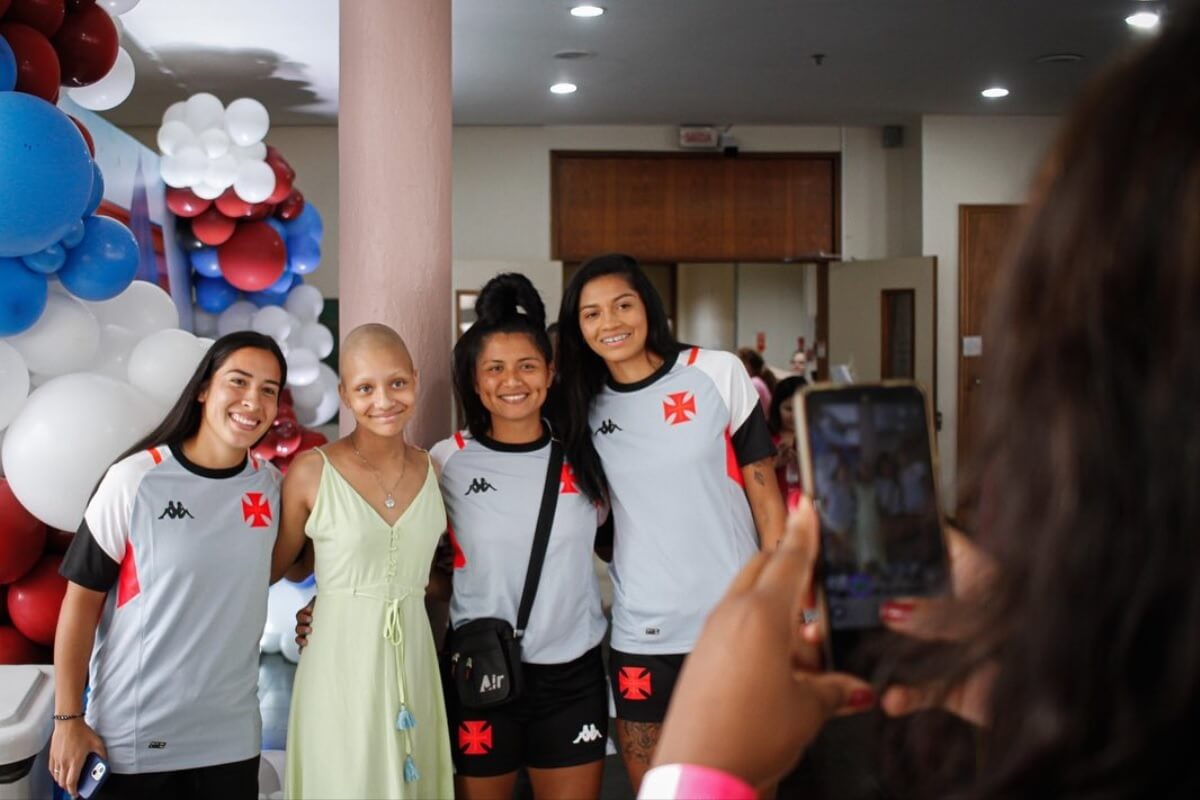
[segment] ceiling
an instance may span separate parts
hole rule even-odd
[[[454,120],[461,125],[748,123],[884,124],[906,122],[922,114],[1053,114],[1063,112],[1089,77],[1118,53],[1146,37],[1123,23],[1132,10],[1165,9],[1167,3],[1132,0],[596,0],[608,13],[593,19],[578,19],[567,12],[578,0],[453,0]],[[134,59],[138,79],[129,101],[106,115],[121,125],[157,125],[166,106],[197,91],[212,91],[226,101],[250,95],[266,103],[275,124],[336,124],[338,55],[337,0],[144,0],[122,18],[124,45]],[[1012,90],[1008,98],[986,101],[978,92],[995,83]],[[552,96],[549,85],[562,79],[579,85],[575,95]],[[1081,55],[1079,61],[1040,63],[1040,57],[1063,53]],[[559,60],[555,52],[578,49],[593,54],[581,59]]]

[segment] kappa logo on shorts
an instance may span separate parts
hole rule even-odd
[[[694,394],[688,392],[670,393],[663,403],[664,417],[672,426],[690,422],[697,412]]]
[[[491,724],[485,721],[463,721],[460,726],[458,733],[458,743],[460,748],[465,755],[485,755],[493,748],[493,732]]]
[[[190,511],[185,507],[181,501],[168,501],[166,507],[158,518],[160,520],[167,518],[174,520],[185,518],[194,518]]]
[[[574,744],[589,743],[604,737],[597,728],[595,724],[584,724],[576,738],[571,742]]]
[[[610,418],[604,421],[597,429],[596,434],[599,435],[610,435],[618,431],[624,430]]]
[[[242,499],[242,511],[245,522],[252,528],[260,528],[269,527],[272,518],[272,514],[269,502],[261,492],[247,492]]]
[[[474,478],[471,482],[467,490],[463,495],[468,495],[480,493],[484,493],[490,491],[499,491],[484,478]]]
[[[632,667],[621,667],[618,676],[618,690],[623,698],[632,701],[639,701],[648,699],[652,694],[651,673],[647,668],[634,666]]]

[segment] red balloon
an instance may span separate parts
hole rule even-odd
[[[7,11],[10,4],[11,0],[0,0],[0,18],[4,17],[4,16]]]
[[[10,665],[46,663],[46,654],[43,649],[20,633],[17,629],[9,625],[0,625],[0,664]]]
[[[0,23],[0,35],[6,39],[15,56],[18,72],[15,90],[33,95],[53,103],[57,98],[61,76],[59,58],[49,40],[37,30],[25,24],[7,21]]]
[[[225,279],[236,288],[246,292],[260,291],[272,285],[282,276],[286,261],[286,249],[280,236],[266,222],[245,222],[239,225],[231,238],[218,248],[218,262]]]
[[[292,193],[294,174],[288,175],[292,171],[285,163],[273,162],[267,162],[275,174],[275,189],[265,202],[273,206],[282,202]]]
[[[306,429],[302,431],[300,444],[296,451],[298,453],[326,444],[328,441],[327,437],[318,431]]]
[[[31,570],[40,558],[46,542],[46,525],[32,515],[19,503],[6,480],[0,477],[0,584],[10,583],[20,578]]]
[[[277,457],[272,463],[280,472],[281,474],[286,475],[292,461],[293,461],[294,455],[289,455],[291,456]]]
[[[188,218],[196,217],[208,210],[213,204],[213,200],[200,198],[189,189],[185,188],[167,187],[165,193],[166,204],[171,212],[178,216]]]
[[[90,132],[82,122],[73,116],[67,115],[76,126],[82,135],[88,147],[90,154],[94,159],[95,153],[95,146],[93,138]]]
[[[75,534],[71,532],[54,529],[47,529],[46,550],[47,553],[65,554],[67,550],[74,538]]]
[[[85,86],[99,81],[112,69],[118,54],[118,34],[113,20],[103,8],[95,5],[87,5],[66,15],[65,20],[53,39],[53,45],[58,54],[62,67],[62,83],[71,86]]]
[[[206,210],[192,220],[192,230],[195,237],[206,245],[217,246],[224,244],[234,233],[238,223],[224,215],[214,207]]]
[[[252,454],[261,459],[268,461],[272,461],[276,456],[276,443],[278,438],[273,429],[271,429],[264,436],[252,449]]]
[[[65,4],[68,11],[74,11],[95,4],[96,0],[66,0]]]
[[[280,202],[275,212],[275,216],[279,219],[285,221],[289,221],[296,218],[302,212],[305,202],[303,194],[298,189],[293,189],[282,202]]]
[[[20,632],[36,643],[48,646],[53,645],[59,613],[68,583],[58,572],[63,557],[56,555],[47,555],[26,575],[11,585],[8,592],[7,605],[13,623]]]
[[[215,203],[216,208],[224,215],[233,219],[240,219],[246,216],[249,212],[253,204],[248,203],[240,198],[232,187],[216,198]]]
[[[247,213],[243,215],[242,219],[249,221],[258,221],[263,220],[272,215],[275,205],[267,201],[260,203],[251,205]]]
[[[65,18],[65,9],[64,0],[13,0],[10,8],[6,17],[7,21],[23,23],[32,27],[47,37],[53,37],[60,28]]]

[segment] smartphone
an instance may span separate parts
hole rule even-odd
[[[92,751],[85,760],[77,785],[78,797],[87,800],[97,793],[108,778],[109,770],[107,763],[97,754]]]
[[[908,381],[889,381],[877,384],[840,385],[820,384],[802,389],[793,405],[803,411],[797,414],[798,451],[802,483],[818,511],[821,541],[816,581],[818,608],[826,624],[825,659],[829,667],[871,679],[897,636],[882,626],[879,606],[889,598],[938,595],[949,589],[949,561],[938,498],[936,457],[928,403],[920,386]]]

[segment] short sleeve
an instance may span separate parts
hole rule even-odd
[[[134,456],[111,467],[105,475],[88,505],[82,522],[62,562],[60,573],[68,580],[95,591],[106,592],[116,584],[128,544],[133,503],[141,479],[145,471],[136,461],[141,456]]]
[[[684,358],[706,373],[712,379],[728,409],[730,417],[729,431],[739,465],[744,466],[772,456],[775,451],[757,390],[741,361],[734,354],[722,351],[700,350],[694,354],[684,354]]]

